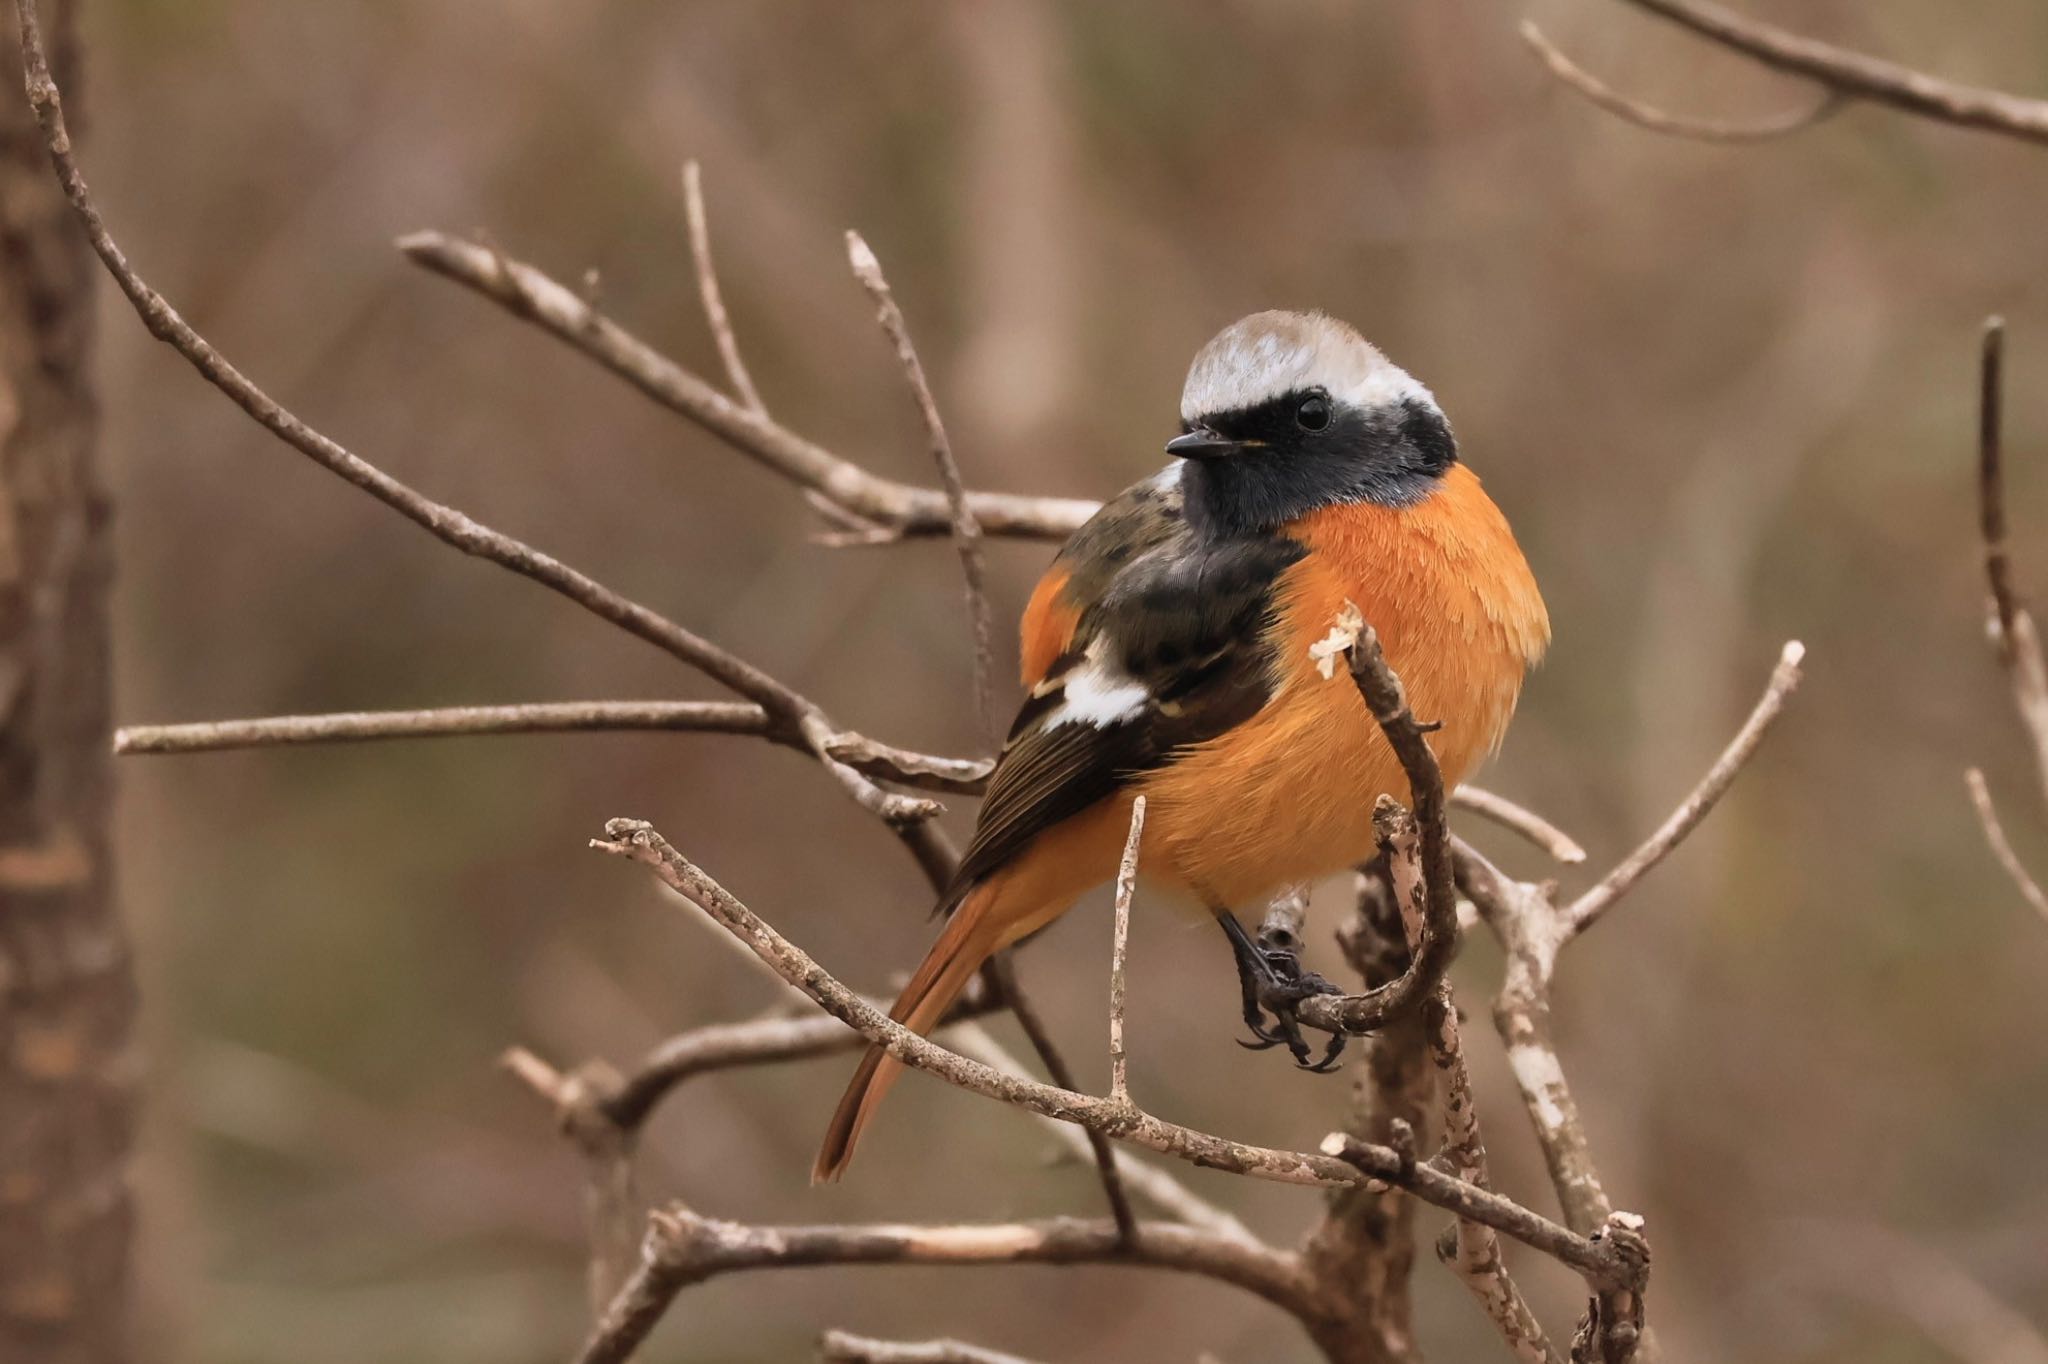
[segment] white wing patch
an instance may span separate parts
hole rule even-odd
[[[1046,728],[1069,724],[1085,724],[1102,729],[1133,719],[1143,710],[1151,695],[1144,684],[1128,676],[1107,657],[1108,636],[1102,635],[1090,642],[1080,665],[1062,676],[1063,701],[1045,717]]]

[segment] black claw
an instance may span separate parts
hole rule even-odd
[[[1304,999],[1321,994],[1342,994],[1341,990],[1325,978],[1302,967],[1298,944],[1292,937],[1263,933],[1256,945],[1233,915],[1223,914],[1219,917],[1232,944],[1239,975],[1243,1018],[1255,1041],[1237,1040],[1247,1050],[1266,1050],[1284,1044],[1300,1069],[1326,1074],[1336,1069],[1347,1039],[1343,1033],[1333,1033],[1321,1057],[1314,1058],[1295,1013],[1298,1005]]]

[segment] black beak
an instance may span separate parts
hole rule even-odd
[[[1239,452],[1243,443],[1222,435],[1211,428],[1204,426],[1170,439],[1164,446],[1166,452],[1177,457],[1204,460],[1227,456]]]

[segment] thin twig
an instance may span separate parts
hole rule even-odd
[[[900,534],[935,535],[952,533],[952,513],[943,492],[881,478],[732,399],[593,309],[575,292],[534,267],[488,247],[435,232],[419,232],[400,239],[398,248],[416,264],[468,287],[598,362],[658,403],[678,413],[800,487],[824,495],[841,508]],[[1099,504],[1081,499],[1046,498],[975,491],[967,501],[986,535],[1063,540],[1091,516]]]
[[[2012,647],[2015,619],[2021,609],[2012,581],[2004,500],[2004,484],[2002,462],[2004,320],[1994,315],[1986,320],[1983,329],[1980,358],[1979,415],[1979,511],[1985,570],[1990,592],[1999,647],[2003,657]]]
[[[1013,1015],[1053,1084],[1061,1089],[1078,1090],[1077,1079],[1028,993],[1022,987],[1012,951],[1006,950],[992,957],[984,970],[984,977],[996,987],[993,991]],[[1137,1221],[1112,1142],[1101,1132],[1080,1128],[1114,1222],[1125,1235],[1135,1235]]]
[[[2044,920],[2048,922],[2048,898],[2013,849],[2004,830],[1981,770],[1972,767],[1965,772],[1965,780],[1988,844],[1994,856],[2025,899]]]
[[[1581,67],[1554,45],[1533,21],[1525,20],[1520,26],[1520,35],[1557,79],[1603,110],[1651,131],[1701,141],[1740,143],[1774,140],[1803,131],[1829,118],[1848,102],[1845,94],[1825,86],[1811,107],[1759,122],[1741,122],[1675,114],[1618,92]]]
[[[1120,863],[1115,885],[1109,1014],[1109,1050],[1111,1066],[1111,1097],[1113,1102],[1130,1103],[1125,1035],[1126,983],[1131,902],[1134,894],[1147,798],[1140,794],[1134,799],[1126,843]]]
[[[1804,646],[1796,640],[1786,644],[1763,694],[1738,733],[1692,791],[1657,830],[1597,884],[1559,912],[1566,938],[1583,932],[1645,874],[1671,853],[1712,810],[1750,759],[1800,681]]]
[[[887,1341],[830,1329],[820,1338],[818,1364],[1034,1364],[1023,1357],[949,1339],[914,1342]]]
[[[768,411],[743,359],[724,300],[712,256],[707,217],[702,190],[700,164],[692,158],[683,165],[682,182],[687,229],[701,305],[732,389],[748,410],[765,418]]]
[[[642,820],[613,819],[593,848],[640,862],[741,940],[783,977],[825,1009],[909,1067],[927,1071],[958,1087],[1027,1111],[1094,1128],[1113,1138],[1199,1165],[1281,1183],[1322,1186],[1355,1184],[1374,1177],[1405,1188],[1427,1202],[1481,1222],[1556,1258],[1592,1279],[1604,1281],[1612,1268],[1598,1245],[1509,1200],[1417,1163],[1393,1149],[1338,1136],[1322,1154],[1258,1147],[1164,1121],[1138,1109],[999,1072],[917,1035],[858,996],[686,858]]]
[[[1111,1145],[1101,1133],[1066,1122],[1034,1114],[1048,1132],[1078,1158],[1096,1158],[1096,1144],[1108,1146],[1121,1187],[1176,1221],[1228,1238],[1264,1244],[1237,1216],[1195,1193],[1168,1170]],[[1002,1072],[1017,1073],[1024,1067],[977,1022],[966,1022],[949,1034],[957,1051]],[[864,1039],[841,1024],[837,1025],[852,1038],[851,1046],[864,1045]]]
[[[2036,774],[2044,799],[2048,801],[2048,664],[2031,614],[2014,584],[2008,539],[2003,468],[2003,386],[2004,323],[1994,316],[1985,323],[1981,353],[1979,424],[1979,521],[1991,607],[1990,627],[1995,651],[2007,675],[2021,723],[2033,745]]]
[[[812,755],[812,747],[796,731],[778,724],[765,707],[745,702],[648,701],[555,702],[395,711],[344,712],[121,728],[114,736],[114,753],[127,756],[184,754],[282,746],[479,735],[640,731],[713,733],[762,737]],[[957,759],[896,748],[848,731],[837,731],[824,741],[827,754],[870,777],[932,791],[979,795],[984,789],[991,764],[985,759]]]
[[[446,707],[426,710],[351,712],[266,717],[238,720],[120,728],[113,737],[113,751],[120,755],[162,755],[405,738],[544,733],[670,730],[773,737],[774,724],[766,708],[747,702],[604,701]]]
[[[976,706],[986,740],[993,741],[998,734],[993,689],[993,625],[986,584],[987,574],[981,527],[976,517],[934,397],[902,313],[874,252],[856,231],[845,234],[852,271],[875,304],[879,323],[892,344],[923,422],[950,511],[953,538],[962,566],[967,607],[973,639]]]
[[[2048,143],[2048,102],[1951,82],[1911,68],[1810,39],[1698,0],[1627,0],[1636,7],[1666,19],[1773,69],[1817,81],[1843,96],[1881,104],[1939,122]]]
[[[1468,785],[1460,785],[1450,795],[1450,804],[1486,818],[1521,836],[1558,862],[1569,865],[1581,864],[1587,860],[1587,852],[1566,833],[1540,815],[1496,793]]]

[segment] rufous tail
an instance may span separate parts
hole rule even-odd
[[[976,886],[951,914],[946,926],[892,1007],[890,1017],[922,1036],[935,1027],[990,956],[1001,947],[1001,925],[991,922],[998,881]],[[812,1171],[813,1184],[839,1180],[849,1164],[860,1136],[903,1067],[880,1046],[870,1045],[834,1113]]]

